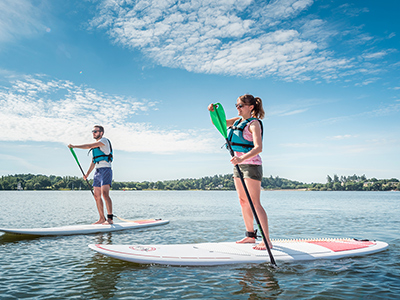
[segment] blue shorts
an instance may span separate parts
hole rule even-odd
[[[106,185],[110,185],[111,188],[112,178],[112,169],[110,168],[96,168],[95,175],[94,173],[93,187],[100,187]]]

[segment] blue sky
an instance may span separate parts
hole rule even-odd
[[[399,178],[400,86],[400,24],[398,17],[400,2],[396,0],[375,1],[299,0],[257,1],[178,1],[160,0],[56,1],[2,0],[0,7],[0,175],[25,173],[80,176],[80,172],[66,145],[92,142],[91,128],[95,124],[103,125],[115,151],[114,179],[118,181],[136,181],[193,178],[232,173],[229,153],[222,148],[223,138],[211,123],[206,106],[220,101],[229,117],[238,115],[234,105],[238,96],[248,93],[261,97],[266,112],[263,149],[264,176],[276,176],[304,182],[326,182],[326,175],[365,175],[369,178]],[[91,161],[84,150],[75,150],[85,170]]]

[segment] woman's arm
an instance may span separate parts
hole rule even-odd
[[[233,125],[239,118],[240,120],[240,117],[236,117],[226,120],[227,124],[227,127],[229,127]]]

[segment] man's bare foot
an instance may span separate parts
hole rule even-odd
[[[113,220],[109,219],[107,220],[101,224],[105,225],[112,225],[113,224]]]
[[[101,219],[96,222],[91,224],[94,225],[99,224],[103,224],[104,223],[104,219]]]
[[[246,237],[242,239],[242,240],[235,242],[239,244],[242,243],[255,243],[256,240],[254,239],[256,238]]]
[[[107,214],[107,218],[106,222],[102,223],[105,225],[112,225],[113,223],[113,219],[114,215],[112,214]]]
[[[261,243],[253,247],[253,249],[258,250],[267,250],[265,245],[264,242],[261,242]],[[274,248],[273,247],[272,243],[270,243],[272,242],[268,240],[268,244],[270,249]]]

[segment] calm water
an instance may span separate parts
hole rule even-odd
[[[126,244],[141,243],[184,243],[234,241],[243,237],[244,229],[239,206],[235,192],[130,192],[116,191],[111,193],[116,214],[126,219],[161,218],[171,220],[170,224],[158,227],[114,233],[56,237],[35,237],[0,235],[0,299],[244,299],[400,299],[400,240],[399,236],[400,220],[400,192],[302,192],[270,191],[262,192],[262,201],[268,212],[272,238],[352,237],[381,240],[390,243],[389,250],[369,256],[336,260],[289,263],[278,262],[280,268],[272,269],[268,264],[213,267],[176,267],[128,263],[103,256],[89,249],[86,245],[96,243]],[[98,220],[94,202],[89,191],[59,192],[6,192],[0,193],[0,226],[17,228],[44,227],[89,223]]]

